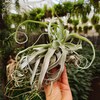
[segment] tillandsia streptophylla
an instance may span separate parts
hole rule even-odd
[[[15,39],[17,43],[19,43],[17,39],[16,40],[16,35],[18,30],[21,25],[30,22],[44,24],[47,26],[47,33],[44,34],[48,34],[49,40],[50,42],[46,44],[36,44],[38,45],[33,44],[33,45],[21,51],[17,54],[15,59],[16,61],[16,67],[12,74],[12,79],[14,82],[15,87],[19,87],[24,85],[27,83],[29,83],[31,87],[31,89],[38,91],[42,89],[43,85],[47,85],[52,83],[58,80],[64,69],[65,63],[70,63],[70,61],[73,61],[74,63],[78,68],[85,69],[89,68],[93,62],[95,58],[95,50],[93,44],[86,38],[76,33],[70,33],[64,28],[63,21],[59,18],[54,18],[49,22],[51,23],[47,24],[44,22],[40,22],[36,21],[28,20],[20,24],[17,29],[15,33]],[[82,41],[84,41],[90,44],[92,48],[93,52],[93,56],[91,62],[89,63],[87,59],[81,55],[77,53],[77,50],[82,49]],[[56,71],[53,73],[51,73],[51,70],[55,68],[57,67],[57,71]],[[81,66],[83,60],[85,60],[85,65],[83,66]],[[74,39],[78,39],[77,40],[74,44]],[[25,35],[27,39],[28,39],[26,35]],[[21,42],[20,44],[22,44]]]

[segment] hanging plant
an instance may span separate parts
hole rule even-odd
[[[55,4],[53,7],[53,8],[55,12],[54,12],[56,17],[56,15],[60,16],[64,16],[66,14],[62,11],[64,11],[63,6],[64,5],[59,4]]]
[[[99,11],[100,5],[99,0],[90,0],[90,4],[93,5],[94,9],[95,12],[99,12],[100,10]]]
[[[87,33],[88,31],[88,26],[84,26],[83,29],[84,33]]]
[[[90,14],[91,10],[91,5],[90,4],[86,4],[86,6],[85,6],[87,14]]]
[[[88,21],[88,17],[86,16],[82,16],[82,20],[81,18],[82,22],[82,23],[86,23]]]
[[[80,34],[82,32],[82,28],[83,27],[79,26],[78,31]]]
[[[84,3],[81,3],[83,2],[79,0],[78,2],[74,2],[74,6],[73,10],[72,14],[73,13],[78,17],[80,15],[85,15],[86,14],[85,10]]]
[[[99,16],[93,15],[92,20],[91,18],[91,22],[93,25],[98,24],[100,19]]]
[[[88,26],[88,29],[91,30],[92,30],[93,26]]]
[[[67,13],[71,13],[73,9],[74,5],[74,3],[69,1],[67,2],[63,2],[63,7],[64,5],[63,9],[65,14]]]
[[[10,17],[12,23],[16,23],[17,25],[22,22],[22,16],[19,14],[11,14]]]
[[[45,18],[51,17],[50,18],[53,16],[51,15],[55,15],[55,11],[54,8],[50,9],[52,8],[48,8],[48,9],[45,13]]]
[[[75,26],[77,26],[79,24],[79,20],[72,20],[72,24]]]
[[[74,28],[74,32],[77,32],[77,26],[74,26],[73,30]]]
[[[73,20],[70,18],[68,18],[67,22],[71,24]]]
[[[70,33],[73,31],[73,28],[70,26],[68,29]]]
[[[78,2],[77,0],[78,4],[83,4],[84,2],[84,0],[78,0]]]
[[[24,12],[22,15],[22,21],[28,20],[30,15],[29,14],[28,12]]]
[[[96,24],[95,27],[96,33],[97,31],[100,35],[100,24]]]
[[[47,33],[45,33],[41,34],[37,41],[31,46],[21,51],[16,55],[15,60],[15,68],[12,74],[11,75],[12,84],[10,86],[13,84],[12,88],[7,87],[6,90],[6,95],[7,93],[10,97],[13,91],[13,90],[18,88],[18,89],[22,88],[21,92],[19,95],[13,96],[15,97],[19,97],[17,96],[23,95],[27,96],[27,99],[31,98],[31,99],[37,94],[37,90],[39,93],[43,88],[44,85],[49,85],[58,80],[64,69],[65,63],[71,63],[71,60],[73,60],[73,64],[78,68],[81,69],[85,69],[89,68],[94,60],[95,56],[95,52],[93,44],[86,38],[75,33],[70,33],[65,29],[64,28],[63,21],[59,18],[54,18],[50,21],[49,25],[44,22],[40,22],[36,21],[28,20],[20,24],[17,28],[15,34],[15,39],[17,43],[22,44],[26,42],[27,42],[27,40],[22,42],[18,41],[16,37],[19,29],[23,24],[31,22],[33,23],[37,23],[41,24],[46,25],[47,29]],[[82,49],[82,41],[84,41],[90,44],[92,48],[93,52],[93,56],[91,62],[89,63],[87,59],[83,56],[77,53],[77,49],[78,50]],[[36,45],[37,42],[43,34],[47,34],[49,38],[49,43],[47,44],[38,44]],[[52,69],[55,69],[53,68],[57,68],[57,70],[55,73],[51,73]],[[26,38],[28,37],[25,34]],[[26,89],[27,91],[24,90]],[[75,38],[75,42],[74,40]],[[77,38],[77,42],[76,40]],[[84,61],[84,65],[83,63]]]

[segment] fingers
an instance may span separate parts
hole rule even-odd
[[[61,76],[61,82],[66,85],[69,85],[68,80],[67,74],[66,67],[65,67],[63,72]]]

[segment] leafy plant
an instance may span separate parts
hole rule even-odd
[[[61,16],[65,15],[63,11],[64,9],[62,5],[60,4],[55,4],[53,7],[53,8],[55,12],[55,17],[56,15]]]
[[[99,4],[99,0],[90,0],[90,4],[93,5],[95,13],[96,12],[100,12],[99,10],[100,6]]]
[[[87,33],[88,31],[88,26],[84,26],[83,29],[84,33]]]
[[[82,33],[82,29],[81,25],[78,29],[79,34],[81,31]]]
[[[64,10],[65,15],[67,13],[71,13],[73,9],[74,5],[73,2],[67,1],[69,2],[63,2]]]
[[[96,24],[95,27],[96,33],[97,31],[100,35],[100,24]]]
[[[77,26],[74,26],[73,30],[74,28],[74,32],[77,32]]]
[[[77,19],[78,20],[73,20],[72,22],[74,26],[77,26],[79,24],[79,20]]]
[[[88,21],[88,17],[86,16],[82,16],[82,23],[86,23]]]
[[[12,14],[11,13],[10,18],[12,22],[12,23],[16,23],[17,24],[21,23],[22,19],[22,16],[19,14]]]
[[[94,26],[88,26],[88,29],[91,30],[92,30],[92,27]]]
[[[91,18],[91,22],[93,25],[98,24],[100,19],[99,16],[93,15],[92,20]]]
[[[74,60],[72,63],[80,69],[86,69],[90,67],[95,57],[95,51],[92,43],[86,38],[75,33],[71,33],[69,34],[68,32],[64,27],[62,20],[59,18],[57,19],[53,18],[48,25],[44,22],[40,22],[36,21],[28,20],[22,23],[18,26],[16,31],[15,34],[15,39],[17,43],[22,44],[28,41],[27,40],[22,42],[21,42],[16,39],[17,33],[21,25],[22,25],[29,22],[37,23],[46,25],[48,29],[47,33],[44,34],[48,34],[49,40],[50,42],[47,44],[40,44],[36,45],[34,44],[31,46],[19,52],[16,56],[15,61],[16,61],[15,66],[14,72],[11,74],[12,79],[11,83],[13,84],[12,88],[9,88],[9,85],[6,89],[6,93],[9,97],[12,94],[14,89],[16,90],[16,89],[20,90],[21,88],[21,93],[19,94],[17,94],[13,97],[18,97],[22,95],[26,95],[26,98],[34,98],[35,95],[38,95],[38,91],[39,93],[43,87],[43,84],[47,85],[51,84],[57,80],[58,80],[60,76],[64,69],[65,62],[70,64],[71,63],[70,61],[74,59]],[[91,46],[93,50],[93,57],[90,63],[88,62],[87,58],[83,57],[83,56],[78,54],[77,51],[77,50],[82,49],[82,41],[84,41],[88,42]],[[55,68],[59,69],[54,73],[51,73],[52,68],[53,69]],[[40,36],[43,35],[42,33]],[[39,39],[35,42],[36,43]],[[75,38],[75,42],[74,40]],[[76,40],[77,38],[77,42]],[[84,65],[83,63],[84,61]]]
[[[87,14],[90,14],[91,10],[91,5],[89,4],[85,4],[85,6]]]
[[[72,32],[73,28],[70,26],[68,29],[70,33]]]
[[[68,18],[67,22],[71,24],[73,21],[71,18]]]

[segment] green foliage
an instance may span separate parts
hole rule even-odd
[[[97,31],[100,35],[100,24],[96,24],[95,27],[96,33]]]
[[[42,10],[41,8],[37,8],[33,9],[31,12],[30,10],[29,16],[30,14],[30,19],[33,20],[41,20],[41,17],[44,15],[41,14]]]
[[[95,15],[94,14],[91,20],[91,22],[93,25],[98,24],[100,19],[99,16]]]
[[[55,12],[55,17],[56,15],[61,16],[65,15],[63,11],[64,9],[62,5],[60,4],[55,4],[53,7],[53,8]]]
[[[63,2],[63,3],[64,8],[63,6],[64,10],[63,8],[65,15],[67,13],[71,13],[73,9],[74,5],[73,2],[67,1],[69,2]]]
[[[55,13],[55,9],[53,8],[48,8],[48,9],[45,13],[45,18],[49,18],[48,17],[52,18],[53,15],[54,17]]]
[[[86,23],[88,21],[88,17],[85,15],[86,16],[82,16],[82,23]]]
[[[77,32],[77,26],[74,26],[73,30],[75,31],[73,32]]]
[[[93,26],[88,26],[88,29],[91,30],[92,30]]]
[[[91,70],[90,69],[84,70],[75,71],[78,69],[74,66],[72,64],[70,68],[68,64],[65,66],[67,66],[69,81],[69,82],[72,92],[73,96],[73,100],[88,100],[89,91],[91,90],[90,85],[91,87],[92,74],[93,74]]]
[[[77,68],[76,67],[72,65],[72,67],[69,67],[68,63],[67,66],[66,64],[69,78],[69,81],[73,96],[74,100],[88,100],[89,92],[92,91],[91,88],[91,83],[92,79],[94,79],[97,73],[100,74],[100,69],[99,65],[100,67],[100,61],[99,63],[100,59],[100,54],[99,50],[96,50],[96,58],[94,62],[90,68],[89,69],[76,71]],[[91,59],[91,56],[90,56],[92,53],[89,47],[85,46],[85,48],[80,51],[82,54],[86,56],[86,58]]]
[[[84,0],[79,1],[81,0],[77,1],[78,2],[69,2],[71,1],[65,2],[64,2],[61,4],[55,4],[52,8],[48,8],[47,5],[43,5],[45,6],[42,8],[35,8],[28,12],[24,12],[22,15],[18,14],[10,14],[10,16],[6,17],[5,18],[7,22],[7,25],[8,23],[10,27],[11,23],[13,23],[17,25],[21,22],[29,19],[34,20],[36,20],[41,21],[42,19],[54,16],[63,16],[69,14],[68,24],[69,23],[76,25],[74,26],[78,25],[79,21],[78,23],[78,20],[73,20],[70,18],[71,16],[74,17],[74,16],[78,18],[81,17],[81,19],[82,23],[86,23],[88,20],[87,14],[89,14],[91,10],[91,5],[88,3],[83,3]],[[96,15],[96,19],[95,16],[93,16],[93,19],[92,17],[91,21],[93,24],[94,26],[94,22],[96,24],[98,23],[98,19]],[[30,25],[30,28],[31,26],[33,30],[35,28],[33,27],[37,27],[37,25],[32,25],[34,24]],[[8,20],[10,21],[7,21]]]
[[[42,9],[40,8],[36,8],[34,9],[28,13],[26,15],[25,12],[23,16],[24,20],[30,19],[28,20],[32,20],[41,21],[45,16],[45,12],[43,12],[47,9],[46,8]],[[28,32],[31,32],[31,30],[36,30],[36,28],[39,28],[43,26],[44,25],[40,25],[35,23],[27,23],[29,24],[25,25]]]
[[[86,4],[85,6],[87,14],[90,14],[91,9],[91,5],[90,4]]]
[[[12,38],[7,39],[9,37],[10,34],[10,31],[4,30],[0,32],[0,51],[1,51],[1,55],[2,55],[2,57],[5,57],[7,60],[9,57],[8,56],[9,56],[9,55],[12,51],[13,50],[13,47],[15,42],[12,42],[13,39]],[[7,58],[8,57],[8,58]]]
[[[22,22],[22,15],[18,14],[10,14],[9,17],[10,15],[10,19],[11,23],[18,24]]]
[[[15,6],[18,13],[20,9],[20,5],[19,0],[15,0]]]
[[[94,7],[94,11],[96,12],[100,12],[100,5],[99,0],[90,0],[90,4]]]
[[[80,34],[82,32],[82,28],[83,27],[79,26],[78,31]]]
[[[78,0],[79,5],[80,4],[83,4],[84,2],[84,0]]]
[[[72,32],[73,28],[70,26],[68,29],[70,33]]]
[[[72,20],[72,24],[75,26],[77,26],[79,24],[79,20],[78,19],[76,20]]]
[[[28,12],[24,12],[22,15],[22,21],[24,21],[30,19],[29,16],[30,16]]]
[[[88,31],[88,26],[84,26],[83,29],[84,33],[87,33]]]
[[[77,2],[74,3],[74,7],[72,13],[72,14],[77,16],[78,17],[80,15],[85,15],[86,13],[84,5],[85,4],[81,4]]]
[[[73,21],[71,18],[68,18],[67,22],[71,24]]]
[[[92,92],[91,85],[91,81],[95,78],[96,74],[100,74],[100,69],[99,65],[100,67],[100,61],[99,63],[100,59],[100,54],[99,50],[96,50],[96,58],[94,62],[90,68],[88,69],[82,70],[78,70],[77,72],[77,67],[73,65],[69,66],[71,65],[66,63],[66,65],[68,76],[69,82],[73,96],[73,100],[88,100],[88,97],[91,90]],[[91,49],[89,47],[85,46],[83,50],[82,49],[81,54],[85,55],[88,59],[90,61],[92,53]],[[47,100],[45,99],[45,95],[43,91],[41,94],[40,92],[40,96],[41,96],[43,100]],[[36,95],[35,99],[32,100],[42,100],[37,96]],[[24,99],[22,100],[26,100],[25,97],[21,97]],[[18,100],[18,98],[16,99],[12,99],[14,100]]]

